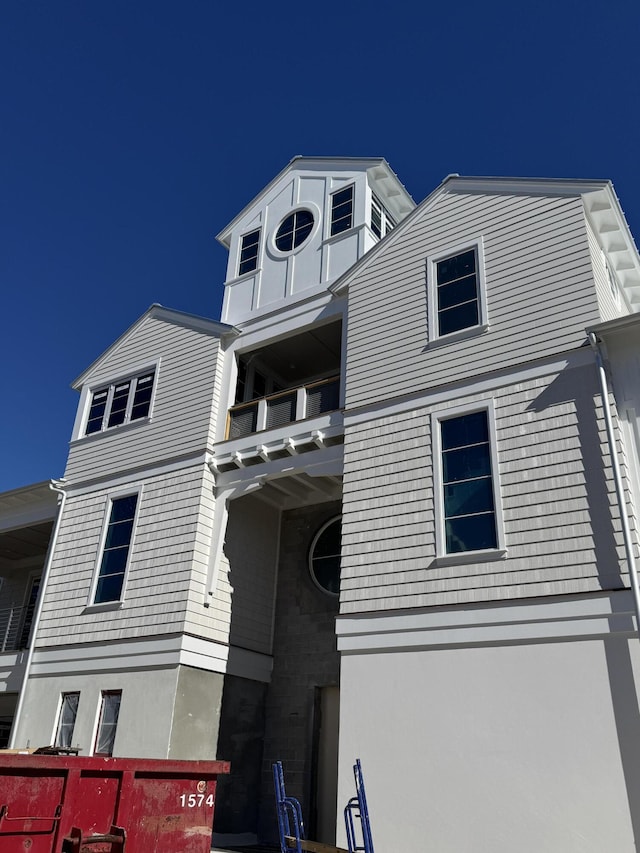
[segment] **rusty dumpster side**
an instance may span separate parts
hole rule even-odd
[[[217,777],[230,771],[230,763],[222,761],[181,761],[152,759],[0,754],[0,850],[4,853],[60,853],[64,850],[97,853],[205,853],[210,852]],[[116,842],[112,827],[124,830],[124,840]],[[108,836],[100,842],[96,836]]]

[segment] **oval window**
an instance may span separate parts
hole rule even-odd
[[[282,252],[288,252],[302,244],[310,234],[314,225],[314,218],[312,213],[308,210],[302,209],[295,212],[286,217],[280,225],[275,236],[275,245],[278,250]]]
[[[337,596],[340,589],[341,541],[341,517],[337,517],[325,523],[317,532],[310,547],[309,558],[309,567],[311,576],[315,584],[324,592]]]

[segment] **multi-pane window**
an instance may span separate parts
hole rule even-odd
[[[465,251],[437,261],[435,265],[436,271],[436,290],[437,334],[441,336],[479,325],[480,321],[480,310],[477,253],[475,247]]]
[[[340,590],[341,544],[341,518],[336,518],[323,525],[317,533],[311,545],[309,556],[309,567],[313,581],[320,589],[333,595],[338,595]]]
[[[151,371],[93,391],[85,433],[87,435],[147,417],[150,410],[155,375],[155,371]]]
[[[134,494],[124,497],[112,499],[105,540],[101,557],[94,599],[95,604],[119,601],[121,598],[133,531],[138,495]]]
[[[444,528],[444,547],[447,554],[498,548],[498,537],[488,418],[486,409],[461,416],[442,419],[440,423],[440,435]]]
[[[258,257],[260,237],[260,228],[242,236],[238,274],[239,275],[255,270],[258,265]]]
[[[284,219],[277,231],[275,237],[275,244],[277,249],[282,252],[290,251],[303,243],[311,233],[314,223],[313,215],[309,210],[301,209],[291,214]]]
[[[382,203],[376,195],[372,193],[371,212],[371,228],[374,234],[379,238],[384,237],[388,232],[394,228],[396,223]]]
[[[72,693],[63,693],[55,740],[55,746],[61,748],[71,748],[80,695],[79,691]]]
[[[330,235],[332,236],[343,232],[351,228],[353,224],[353,195],[354,189],[352,185],[331,195],[331,214]]]
[[[102,696],[100,714],[96,739],[94,753],[96,755],[112,756],[113,752],[122,694],[121,691],[103,691]]]

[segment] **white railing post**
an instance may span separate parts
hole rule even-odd
[[[296,408],[295,421],[302,420],[306,417],[306,410],[307,390],[304,386],[297,389],[296,396]]]
[[[257,418],[256,427],[256,431],[261,431],[266,428],[267,418],[267,402],[266,398],[262,398],[258,401]]]

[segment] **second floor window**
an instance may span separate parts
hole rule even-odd
[[[138,495],[134,494],[124,497],[112,499],[108,523],[100,563],[96,588],[93,603],[98,604],[117,601],[121,600],[133,531]]]
[[[378,238],[382,238],[395,227],[395,222],[387,210],[375,194],[372,194],[371,209],[371,228],[373,232]]]
[[[155,375],[155,371],[151,371],[95,390],[92,395],[85,435],[89,435],[107,429],[147,417],[150,411]]]

